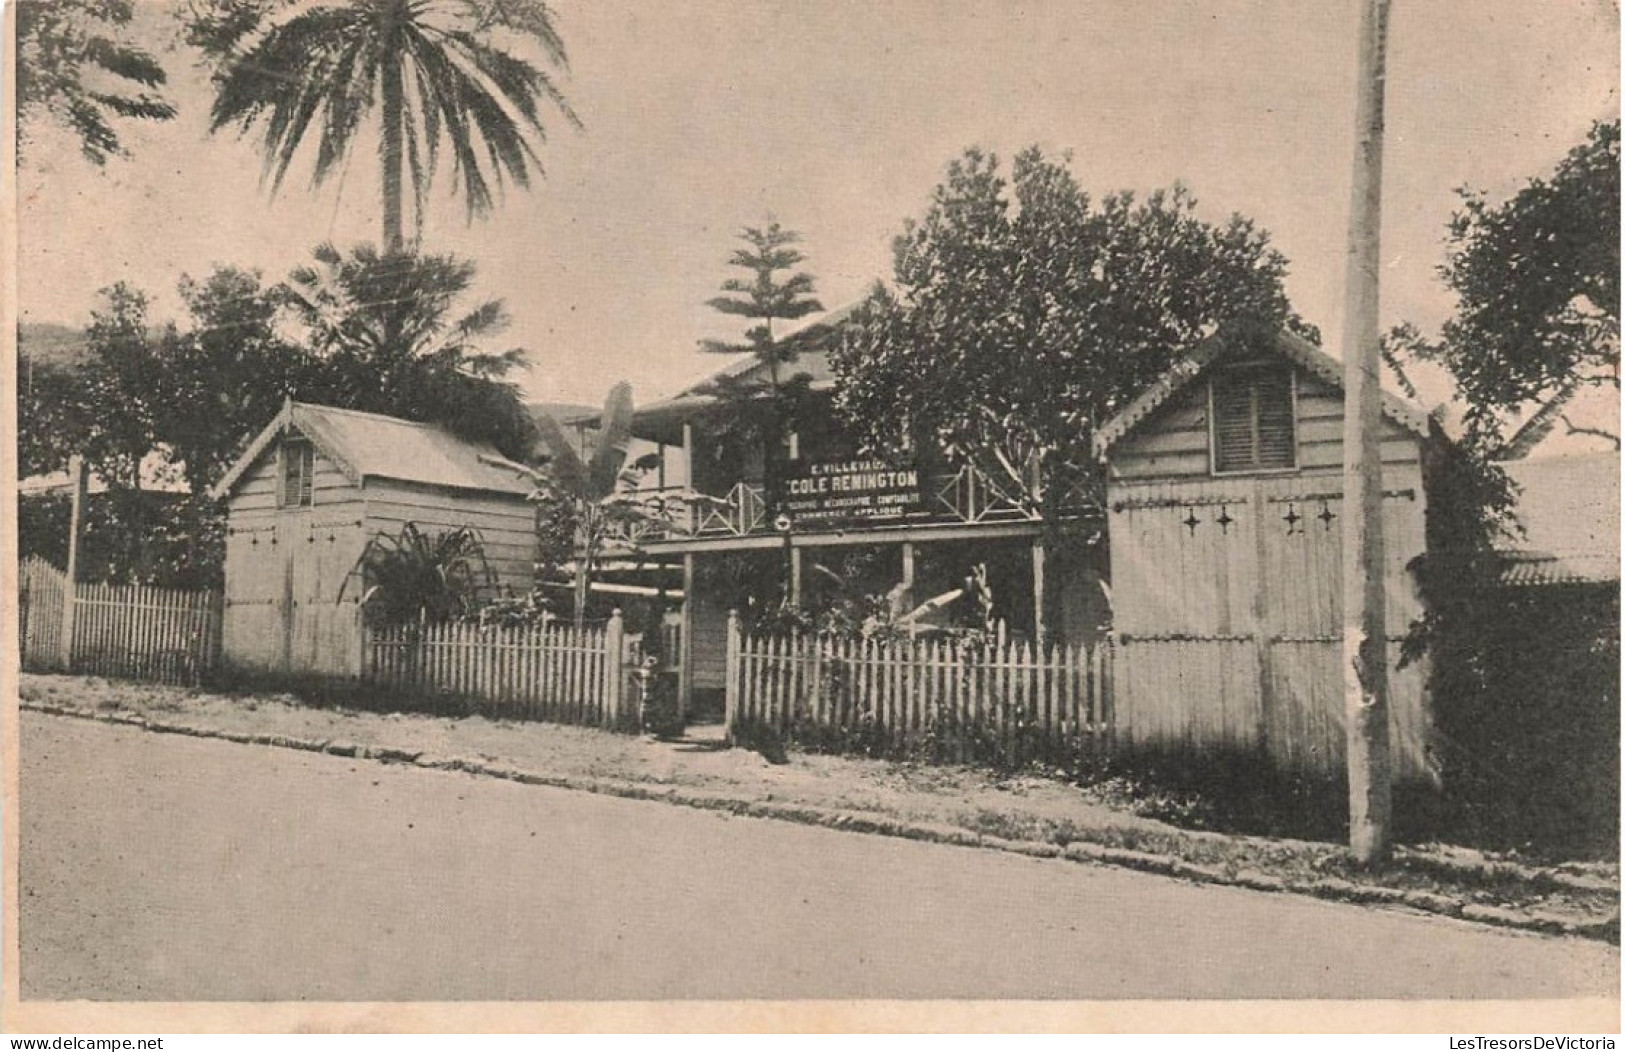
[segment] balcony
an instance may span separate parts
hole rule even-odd
[[[850,498],[844,506],[797,510],[808,503],[789,498],[785,515],[797,533],[866,531],[880,533],[896,528],[993,524],[1029,524],[1041,521],[1039,512],[968,464],[953,471],[920,478],[918,489],[909,491],[906,500],[894,497],[887,503],[863,503],[860,497]],[[655,543],[699,539],[747,538],[779,534],[782,528],[773,520],[764,483],[742,479],[720,496],[677,487],[640,489],[625,496],[639,504],[645,514],[615,532],[612,546],[636,549]]]

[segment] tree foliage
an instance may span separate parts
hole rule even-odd
[[[1094,429],[1157,378],[1179,355],[1217,332],[1304,325],[1292,314],[1283,286],[1287,263],[1251,221],[1238,215],[1217,226],[1197,217],[1194,198],[1181,186],[1140,199],[1124,191],[1094,203],[1079,187],[1064,162],[1049,160],[1035,146],[1016,155],[1008,184],[995,157],[973,148],[951,163],[923,218],[909,222],[894,243],[894,286],[876,286],[833,354],[838,408],[874,451],[897,452],[919,441],[931,444],[955,461],[972,463],[1029,506],[1042,506],[1046,494],[1076,493],[1078,480],[1093,477],[1090,443]]]
[[[264,286],[256,273],[221,266],[202,282],[183,276],[178,289],[189,311],[184,324],[152,325],[147,295],[122,282],[103,290],[86,334],[87,356],[77,367],[32,362],[24,351],[19,363],[19,447],[24,474],[57,472],[75,452],[84,456],[92,472],[109,483],[134,490],[155,480],[142,478],[143,462],[149,472],[164,468],[201,494],[243,447],[247,435],[270,419],[285,396],[319,382],[314,358],[278,335],[275,319],[281,303],[280,289]]]
[[[124,151],[115,124],[118,119],[169,120],[177,111],[159,92],[168,79],[156,57],[127,39],[135,11],[134,0],[16,0],[16,83],[18,116],[22,124],[43,117],[57,121],[78,136],[84,157],[99,166]]]
[[[506,372],[522,361],[522,351],[486,352],[479,346],[507,324],[501,302],[488,301],[458,312],[475,274],[472,263],[447,256],[384,256],[364,245],[347,255],[322,245],[312,266],[297,268],[286,284],[266,285],[257,272],[221,266],[201,281],[183,277],[178,288],[188,311],[183,324],[152,325],[147,295],[122,282],[103,290],[88,330],[86,359],[76,367],[32,361],[25,346],[19,360],[19,466],[26,475],[60,470],[75,452],[84,455],[92,471],[111,484],[140,488],[142,462],[166,464],[197,493],[211,485],[287,397],[439,424],[471,441],[488,443],[516,460],[534,453],[535,428]]]
[[[764,228],[746,227],[739,236],[748,246],[735,251],[729,265],[749,271],[750,279],[728,278],[721,287],[726,294],[709,300],[708,305],[719,312],[755,321],[746,331],[744,344],[712,340],[702,341],[701,349],[714,353],[735,354],[750,353],[769,367],[774,386],[779,380],[778,365],[794,361],[795,345],[776,341],[773,328],[775,321],[794,321],[823,310],[822,304],[814,297],[814,279],[806,272],[798,271],[781,278],[781,272],[792,270],[806,260],[796,246],[802,235],[775,222]]]
[[[396,534],[378,534],[370,538],[344,588],[356,579],[363,583],[362,604],[371,623],[386,625],[408,624],[423,619],[437,623],[468,615],[485,593],[496,585],[496,577],[485,555],[480,534],[469,527],[426,534],[414,523],[406,522]]]
[[[750,320],[743,344],[714,340],[701,341],[701,349],[711,353],[749,355],[768,369],[767,381],[736,375],[722,375],[701,390],[719,403],[708,430],[712,455],[729,462],[727,473],[741,477],[743,462],[753,450],[761,451],[770,497],[774,493],[779,461],[787,454],[786,438],[810,403],[810,377],[802,372],[785,378],[780,367],[795,364],[805,340],[784,338],[775,331],[775,322],[797,321],[825,309],[815,295],[815,281],[808,272],[796,270],[806,259],[797,247],[802,235],[775,222],[764,228],[746,227],[739,236],[746,245],[733,253],[728,265],[749,271],[750,277],[725,279],[722,295],[708,300],[708,305],[721,313]]]
[[[487,300],[465,310],[461,306],[474,281],[474,263],[453,256],[382,253],[364,244],[345,254],[330,244],[317,247],[313,264],[295,269],[284,287],[297,342],[317,358],[314,380],[298,392],[306,400],[438,424],[468,440],[490,444],[512,459],[527,460],[534,449],[535,427],[507,373],[524,362],[523,350],[486,351],[482,345],[505,330],[509,319],[501,300]]]
[[[1549,176],[1535,178],[1510,198],[1496,205],[1480,192],[1461,191],[1462,205],[1449,224],[1446,259],[1438,271],[1457,299],[1456,311],[1435,340],[1406,325],[1389,336],[1390,352],[1438,363],[1450,373],[1466,406],[1469,440],[1494,449],[1513,437],[1504,432],[1521,410],[1533,409],[1536,427],[1555,425],[1574,394],[1589,386],[1619,390],[1620,216],[1620,121],[1595,123],[1585,141],[1571,150]]]
[[[578,629],[584,621],[589,588],[607,546],[618,537],[661,521],[658,511],[651,503],[660,499],[638,491],[635,483],[655,462],[650,457],[627,463],[632,437],[633,402],[631,385],[623,381],[614,386],[607,395],[593,452],[584,460],[556,422],[544,414],[538,424],[542,442],[550,458],[534,498],[539,504],[538,528],[555,539],[567,536],[574,583],[574,619]]]
[[[580,124],[546,67],[565,68],[566,53],[549,8],[539,0],[332,0],[315,4],[276,0],[192,0],[185,16],[187,37],[216,65],[212,129],[259,129],[267,174],[278,188],[304,145],[314,140],[313,182],[320,185],[349,159],[362,126],[373,122],[379,131],[384,244],[391,253],[406,248],[404,187],[411,185],[416,229],[421,233],[423,205],[446,147],[451,155],[451,173],[472,219],[487,214],[506,179],[527,188],[533,173],[542,173],[539,146],[547,138],[543,110],[550,108],[573,126]],[[541,49],[539,64],[519,55],[524,47]]]

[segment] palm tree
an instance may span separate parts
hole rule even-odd
[[[267,172],[278,189],[305,140],[318,138],[312,185],[319,185],[350,156],[359,128],[377,113],[383,206],[383,244],[387,254],[404,251],[404,180],[411,178],[416,229],[421,234],[423,201],[437,169],[442,137],[450,144],[453,177],[459,185],[470,219],[487,214],[493,205],[493,178],[499,189],[506,178],[528,188],[532,169],[542,171],[537,145],[546,138],[541,109],[548,103],[574,126],[580,122],[546,71],[500,46],[499,36],[535,42],[553,67],[566,68],[566,53],[547,6],[538,0],[322,0],[293,4],[246,31],[239,27],[204,44],[221,52],[210,130],[236,125],[244,133],[259,124]]]
[[[329,243],[314,250],[315,265],[295,269],[283,289],[301,335],[300,343],[318,357],[317,390],[300,392],[337,405],[439,424],[470,440],[489,443],[512,459],[527,459],[533,448],[536,428],[506,373],[524,361],[520,348],[493,354],[480,346],[507,326],[508,317],[501,301],[491,299],[463,312],[458,305],[474,279],[475,264],[452,256],[381,253],[371,245],[360,245],[346,255]]]
[[[136,8],[132,0],[20,0],[16,5],[16,96],[21,122],[46,114],[54,118],[78,135],[84,156],[98,166],[124,151],[112,118],[127,118],[163,121],[173,118],[176,109],[156,92],[166,84],[166,72],[154,56],[128,39]],[[18,142],[26,146],[26,134]]]

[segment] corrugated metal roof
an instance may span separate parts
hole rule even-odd
[[[1619,560],[1604,556],[1576,556],[1560,557],[1530,552],[1508,553],[1497,578],[1500,584],[1512,587],[1541,586],[1572,584],[1600,584],[1617,583],[1620,578]]]
[[[1504,538],[1496,545],[1508,558],[1500,579],[1509,586],[1572,583],[1602,583],[1620,580],[1620,456],[1615,452],[1588,455],[1512,461],[1502,464],[1518,490],[1514,512],[1526,535]]]
[[[529,468],[504,458],[491,447],[466,441],[435,425],[417,423],[383,415],[290,401],[210,492],[217,499],[229,493],[246,470],[278,435],[291,428],[306,436],[356,484],[368,477],[478,491],[527,496],[535,490]]]
[[[352,410],[296,403],[292,404],[294,425],[348,465],[357,476],[526,495],[534,490],[529,470],[503,457],[491,447],[465,441],[437,426]]]

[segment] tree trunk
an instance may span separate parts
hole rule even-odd
[[[1362,0],[1356,137],[1347,266],[1343,351],[1345,375],[1343,566],[1344,626],[1343,664],[1350,813],[1349,847],[1360,864],[1371,865],[1387,857],[1391,833],[1391,778],[1382,501],[1379,282],[1384,78],[1389,0]]]
[[[385,51],[381,74],[382,113],[381,146],[381,181],[384,213],[383,220],[384,251],[390,255],[405,251],[403,215],[403,171],[404,163],[403,142],[404,90],[399,41],[401,12],[397,5],[391,5],[385,15],[386,23],[383,46]]]

